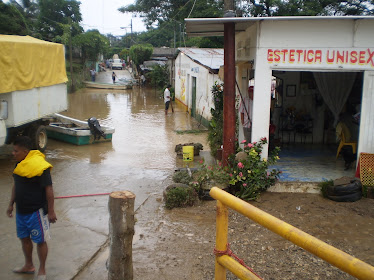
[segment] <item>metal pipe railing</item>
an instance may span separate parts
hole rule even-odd
[[[299,246],[322,259],[353,276],[359,279],[366,280],[374,280],[374,267],[316,238],[281,220],[263,211],[240,199],[214,186],[210,191],[210,195],[217,200],[217,212],[216,249],[223,251],[227,249],[228,213],[227,207],[228,207],[238,212],[286,239]],[[228,267],[222,262],[218,260],[224,256],[216,256],[216,280],[222,280],[226,279],[226,269],[221,267]],[[243,279],[256,279],[254,278],[240,278]]]

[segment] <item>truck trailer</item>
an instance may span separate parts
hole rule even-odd
[[[45,126],[49,124],[48,116],[67,110],[68,106],[67,97],[67,77],[66,73],[64,45],[55,43],[48,42],[28,36],[0,35],[0,67],[1,71],[0,80],[0,146],[7,144],[11,144],[17,136],[22,135],[28,136],[32,139],[34,148],[44,151],[47,145],[47,135]]]

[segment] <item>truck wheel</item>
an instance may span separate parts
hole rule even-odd
[[[45,126],[41,125],[31,130],[30,137],[32,140],[34,149],[37,149],[41,151],[42,152],[44,152],[46,148],[48,140],[46,131]]]

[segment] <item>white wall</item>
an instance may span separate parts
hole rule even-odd
[[[257,40],[255,63],[254,61],[255,75],[254,101],[252,137],[252,141],[259,141],[261,137],[268,137],[270,102],[270,85],[272,70],[307,71],[355,71],[374,70],[374,38],[373,34],[374,26],[374,20],[364,19],[360,20],[346,19],[322,19],[320,20],[269,20],[258,22],[256,36],[252,32],[253,27],[248,29],[245,36],[253,36],[250,41]],[[374,95],[370,87],[366,86],[363,93],[367,102],[371,104]],[[360,138],[372,138],[373,125],[368,132],[361,130]],[[370,110],[365,119],[374,119],[374,111]],[[243,34],[239,34],[236,40],[243,40]],[[264,150],[263,157],[267,157],[267,151]],[[363,149],[368,144],[361,143]],[[366,73],[365,81],[370,78]],[[338,52],[343,56],[338,59]],[[296,58],[298,54],[300,59]]]
[[[358,153],[362,152],[369,153],[374,153],[374,71],[366,71],[364,75],[364,83],[362,100],[361,107],[360,133],[358,149]]]
[[[64,83],[45,87],[40,87],[22,91],[17,91],[1,94],[1,99],[8,102],[8,117],[5,121],[7,127],[15,127],[34,121],[46,116],[66,110],[68,108],[67,95],[67,85]]]
[[[201,65],[193,61],[187,56],[180,52],[175,62],[175,97],[186,106],[190,112],[192,105],[192,78],[196,76],[196,114],[201,115],[207,120],[211,120],[210,108],[215,107],[212,98],[211,89],[215,82],[216,81],[220,82],[218,75],[209,73],[208,69]]]

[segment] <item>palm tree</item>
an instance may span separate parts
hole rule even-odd
[[[28,31],[27,33],[33,36],[39,37],[37,36],[36,25],[37,21],[39,12],[39,7],[36,1],[37,0],[19,0],[21,1],[14,0],[10,0],[10,5],[12,5],[18,10],[20,14],[24,19],[25,24]]]

